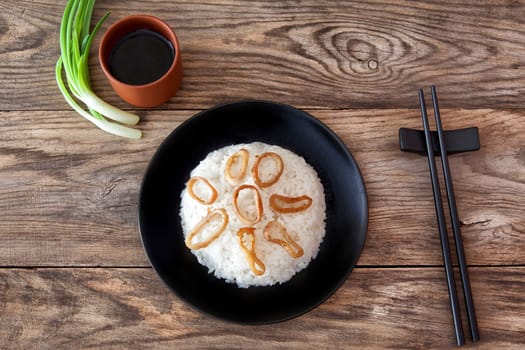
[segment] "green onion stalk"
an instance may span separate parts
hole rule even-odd
[[[102,24],[109,15],[108,11],[97,23],[91,32],[89,32],[95,0],[69,0],[64,11],[60,28],[60,47],[61,55],[56,64],[56,78],[58,86],[68,104],[81,115],[101,129],[109,133],[128,138],[139,139],[142,135],[141,131],[125,125],[134,125],[138,123],[139,117],[132,113],[124,111],[107,103],[97,96],[91,88],[88,63],[89,53],[93,39]],[[67,88],[63,78],[63,70],[67,83]],[[80,101],[84,104],[85,108],[81,106]]]

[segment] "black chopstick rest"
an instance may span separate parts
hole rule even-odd
[[[468,127],[470,128],[444,131],[444,136],[447,150],[447,154],[450,154],[475,151],[480,149],[479,131],[477,127]],[[425,156],[427,151],[424,131],[420,130],[405,128],[399,128],[399,142],[401,151],[408,152],[417,153]],[[433,152],[438,155],[440,154],[438,135],[436,131],[430,131],[431,137]]]

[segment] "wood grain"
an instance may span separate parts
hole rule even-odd
[[[139,141],[123,140],[101,132],[73,112],[5,112],[0,114],[0,219],[1,224],[0,266],[148,266],[138,235],[136,214],[140,182],[148,162],[164,137],[182,121],[190,117],[195,111],[144,111],[141,126],[145,137]],[[369,198],[370,214],[368,237],[359,265],[438,265],[442,263],[427,162],[423,156],[399,152],[398,127],[420,128],[420,119],[418,110],[395,109],[391,110],[315,110],[309,111],[334,130],[352,151],[362,170]],[[481,151],[450,156],[467,261],[470,265],[525,265],[525,222],[522,217],[525,200],[525,127],[523,111],[444,109],[442,115],[445,130],[474,126],[480,127]]]
[[[482,150],[450,157],[466,255],[482,341],[468,349],[525,349],[525,221],[522,214],[525,201],[525,26],[525,0],[465,1],[342,1],[288,0],[284,1],[196,0],[178,1],[96,0],[95,21],[110,9],[112,13],[95,40],[90,61],[93,88],[103,99],[122,108],[130,109],[111,89],[97,62],[97,46],[103,31],[120,17],[144,12],[167,20],[180,38],[185,74],[180,92],[166,104],[155,109],[139,110],[144,138],[138,141],[123,140],[101,132],[70,109],[56,88],[54,72],[58,51],[59,23],[66,1],[32,0],[1,0],[0,13],[0,349],[207,349],[211,348],[234,349],[450,349],[455,345],[426,158],[398,151],[398,128],[421,128],[417,100],[417,88],[437,84],[445,129],[479,126]],[[198,111],[219,103],[248,98],[272,100],[304,108],[332,128],[351,150],[363,173],[368,193],[370,221],[366,245],[358,265],[344,285],[321,306],[298,318],[272,326],[242,326],[213,319],[197,312],[169,292],[148,264],[137,231],[137,207],[141,178],[156,148],[175,127]]]
[[[145,347],[159,349],[184,349],[207,348],[238,349],[313,349],[324,348],[343,349],[357,344],[360,349],[444,349],[454,347],[454,337],[443,270],[434,268],[374,269],[360,268],[355,270],[345,284],[325,303],[303,316],[283,323],[261,326],[242,326],[221,321],[198,313],[171,294],[151,269],[16,269],[0,270],[0,346],[11,349],[39,348],[48,349],[94,348],[99,349],[141,349]],[[471,268],[471,279],[482,342],[474,348],[485,349],[519,349],[524,347],[525,316],[523,312],[525,280],[525,268]]]
[[[134,13],[148,13],[165,19],[176,31],[181,42],[185,74],[181,91],[163,109],[201,109],[217,103],[246,98],[259,98],[289,103],[304,108],[415,108],[417,104],[416,91],[420,86],[438,85],[443,107],[466,108],[524,108],[523,89],[525,82],[525,32],[524,27],[525,1],[436,2],[420,1],[252,1],[249,5],[243,1],[207,1],[192,0],[181,2],[150,1],[98,0],[94,19],[100,18],[105,11],[111,10],[112,14],[102,31],[119,18]],[[65,2],[4,0],[0,7],[0,110],[69,110],[55,85],[54,66],[59,54],[58,45],[59,21]],[[129,107],[112,92],[95,59],[100,32],[94,45],[91,69],[95,91],[108,101],[122,107]]]

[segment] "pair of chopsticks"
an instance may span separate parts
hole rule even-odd
[[[433,191],[434,200],[444,262],[450,302],[454,325],[457,345],[459,346],[464,344],[465,340],[462,326],[451,255],[448,238],[439,182],[436,167],[429,124],[424,97],[423,90],[419,89],[419,99],[426,143],[427,153]],[[472,341],[475,342],[479,340],[479,334],[472,295],[463,245],[460,230],[457,208],[454,194],[445,141],[437,99],[435,86],[431,86],[431,92],[440,152],[448,202],[460,273],[463,289],[468,319]]]

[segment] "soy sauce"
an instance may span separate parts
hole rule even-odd
[[[130,85],[142,85],[150,83],[159,79],[168,71],[174,60],[175,52],[174,48],[171,42],[161,35],[153,31],[145,29],[141,29],[130,33],[123,37],[114,47],[110,55],[108,62],[109,68],[113,76],[120,81]]]

